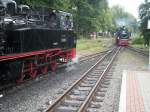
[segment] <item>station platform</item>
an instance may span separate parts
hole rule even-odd
[[[124,71],[123,73],[121,89],[120,99],[119,108],[119,112],[150,112],[150,72],[140,71]]]

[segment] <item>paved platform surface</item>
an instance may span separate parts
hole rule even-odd
[[[119,111],[120,112],[150,112],[150,72],[138,71],[124,71],[123,74],[121,90],[120,98]]]

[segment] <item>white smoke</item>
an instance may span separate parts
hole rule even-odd
[[[116,22],[118,26],[127,26],[128,22],[126,18],[119,18],[121,19],[117,19]]]
[[[68,72],[76,69],[77,67],[76,66],[79,62],[79,56],[77,56],[73,59],[72,60],[72,61],[67,64],[66,71]]]

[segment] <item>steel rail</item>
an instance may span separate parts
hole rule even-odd
[[[101,58],[100,59],[96,64],[95,64],[87,71],[79,78],[81,79],[79,79],[69,88],[65,91],[65,93],[58,98],[57,98],[55,102],[51,105],[50,106],[46,111],[47,112],[53,112],[61,102],[64,98],[65,100],[65,96],[69,95],[67,94],[70,93],[72,89],[78,85],[80,81],[86,77],[88,73],[89,73],[100,63],[108,56],[117,48],[115,48],[113,49],[109,52],[108,52]]]
[[[128,47],[128,49],[141,54],[141,55],[148,56],[149,56],[148,52],[135,48],[134,48],[130,46],[126,46],[127,49]]]
[[[82,62],[86,61],[93,58],[97,57],[101,55],[104,55],[102,54],[110,51],[111,50],[109,50],[101,52],[88,55],[80,58],[79,61]]]
[[[113,57],[112,58],[110,62],[105,69],[102,74],[99,78],[96,84],[91,91],[84,102],[83,103],[79,109],[78,112],[84,112],[85,110],[85,109],[90,101],[92,97],[97,89],[99,85],[99,84],[104,76],[107,72],[115,59],[117,55],[120,50],[120,46],[117,51]]]
[[[81,62],[83,62],[92,58],[94,58],[98,56],[103,55],[103,53],[104,53],[108,52],[112,50],[112,48],[108,48],[110,49],[100,52],[99,52],[92,54],[80,57],[79,60]]]

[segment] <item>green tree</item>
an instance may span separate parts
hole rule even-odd
[[[150,2],[149,4],[147,0],[145,0],[145,3],[142,3],[139,8],[139,11],[140,21],[141,19],[140,24],[140,30],[142,33],[144,37],[145,43],[145,44],[149,45],[149,43],[150,31],[148,30],[147,29],[148,20],[150,19],[150,11],[149,10],[150,6]]]

